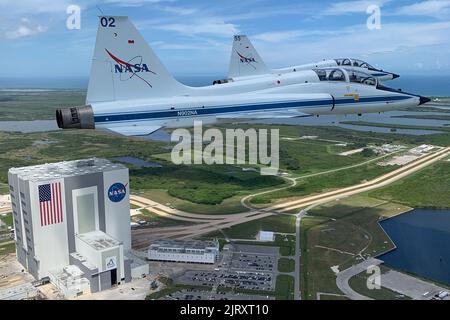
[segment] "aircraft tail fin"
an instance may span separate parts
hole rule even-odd
[[[164,66],[132,23],[126,16],[100,16],[87,95],[87,104],[95,102],[147,98],[171,96],[184,94],[189,88],[175,80]]]
[[[243,35],[235,35],[231,55],[229,70],[229,78],[258,75],[270,73],[269,68],[265,64],[250,41],[247,36]]]

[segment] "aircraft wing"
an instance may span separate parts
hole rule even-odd
[[[282,111],[274,111],[266,112],[250,113],[228,114],[222,115],[217,117],[217,119],[254,119],[272,119],[289,118],[304,117],[308,117],[313,116],[296,110],[284,110]]]
[[[162,128],[162,126],[136,126],[130,125],[128,126],[112,127],[106,128],[109,130],[122,135],[127,136],[141,136],[148,135]]]

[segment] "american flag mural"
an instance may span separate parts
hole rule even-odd
[[[62,197],[61,199],[61,182],[55,182],[57,183],[46,184],[38,186],[39,195],[40,213],[40,218],[41,226],[46,226],[61,223],[63,222]]]

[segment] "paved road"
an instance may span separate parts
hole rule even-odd
[[[362,295],[358,293],[351,288],[349,284],[349,280],[354,276],[362,272],[366,271],[368,267],[381,264],[383,261],[373,258],[369,258],[363,262],[353,266],[345,270],[338,273],[336,279],[336,283],[338,287],[346,296],[352,300],[373,300],[373,299]]]
[[[304,215],[306,215],[307,211],[305,210],[301,210],[296,216],[296,247],[295,252],[296,256],[295,267],[295,273],[294,280],[295,278],[294,289],[294,299],[297,300],[301,300],[301,292],[300,283],[301,279],[300,274],[301,268],[300,270],[301,264],[300,266],[301,260],[301,241],[300,232],[301,220]]]

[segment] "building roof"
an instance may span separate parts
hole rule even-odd
[[[150,248],[159,248],[163,247],[168,248],[172,248],[179,249],[177,248],[190,249],[204,249],[212,247],[217,247],[218,245],[217,241],[213,241],[207,240],[206,241],[200,240],[183,240],[165,239],[161,239],[153,242],[150,246]]]
[[[93,231],[86,233],[77,235],[78,238],[83,241],[96,250],[99,251],[119,246],[121,242],[111,237],[105,233],[101,231]]]
[[[112,162],[106,159],[95,158],[81,160],[67,161],[32,166],[13,168],[9,170],[10,173],[19,175],[20,178],[24,180],[35,181],[41,181],[61,178],[84,175],[94,173],[117,170],[126,168],[126,166]]]
[[[260,231],[258,237],[260,240],[264,240],[273,241],[274,237],[274,232],[268,231]]]

